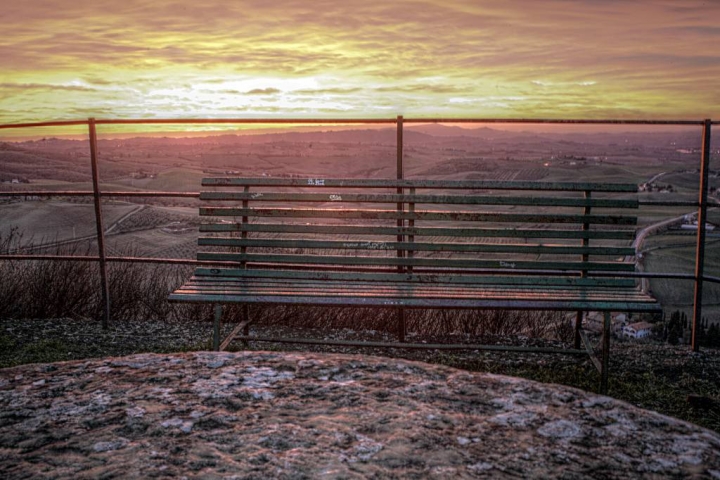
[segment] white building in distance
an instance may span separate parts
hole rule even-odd
[[[653,324],[646,322],[639,322],[631,324],[624,327],[622,331],[624,336],[639,339],[648,337],[651,333]]]

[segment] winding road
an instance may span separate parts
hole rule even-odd
[[[657,232],[662,229],[667,228],[675,224],[681,223],[687,215],[695,215],[696,212],[689,212],[689,213],[668,219],[646,226],[637,233],[632,245],[634,247],[638,260],[636,263],[638,271],[640,272],[644,271],[643,263],[639,261],[638,255],[647,236]],[[641,278],[641,289],[643,293],[647,293],[649,286],[648,278]],[[630,260],[627,257],[626,260]]]
[[[646,182],[644,183],[646,184],[650,184],[656,181],[667,173],[668,172],[663,172],[659,173],[654,176]]]

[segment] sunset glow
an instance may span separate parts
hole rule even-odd
[[[0,13],[4,29],[0,45],[3,68],[0,80],[0,123],[87,118],[255,117],[260,116],[373,117],[413,116],[539,118],[651,118],[696,119],[719,116],[720,96],[720,3],[685,0],[647,1],[417,1],[268,1],[100,0],[32,0],[6,3]]]

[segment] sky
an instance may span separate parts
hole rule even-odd
[[[281,117],[381,118],[408,117],[698,119],[720,117],[720,1],[672,0],[415,1],[395,0],[16,0],[4,2],[0,12],[3,33],[0,37],[0,124],[88,118]]]

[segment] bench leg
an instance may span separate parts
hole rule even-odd
[[[610,312],[604,312],[602,343],[602,355],[601,366],[602,364],[601,376],[600,393],[604,395],[607,394],[608,389],[609,367],[610,345],[611,317]]]
[[[250,318],[249,313],[249,305],[245,304],[243,306],[243,317],[242,319],[245,324],[243,331],[243,336],[249,336],[250,330],[249,322]],[[249,345],[248,340],[243,340],[243,345],[246,349]]]
[[[581,349],[581,340],[580,331],[582,327],[582,323],[583,317],[584,312],[578,311],[576,315],[575,325],[574,338],[574,349]]]
[[[405,341],[406,329],[405,316],[405,312],[403,308],[397,308],[397,320],[398,336],[399,342],[404,343]]]
[[[216,303],[214,311],[213,339],[213,351],[220,351],[220,329],[222,313],[222,305]]]

